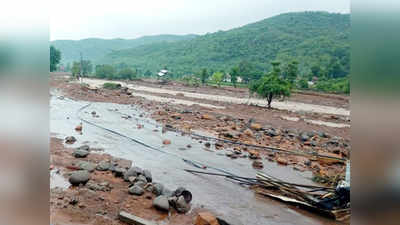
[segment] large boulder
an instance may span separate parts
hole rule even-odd
[[[128,171],[127,170],[125,174],[124,172],[124,179],[125,181],[129,181],[129,177],[136,177],[140,175],[141,174],[143,174],[143,170],[141,168],[137,167],[131,167]]]
[[[77,141],[75,137],[73,136],[69,136],[65,138],[65,143],[70,144],[72,144],[76,142]]]
[[[84,170],[79,170],[81,171],[77,171],[73,172],[69,178],[69,181],[72,185],[77,186],[81,184],[85,185],[89,180],[90,179],[90,175],[88,171]]]
[[[135,185],[133,185],[133,186],[129,188],[129,193],[131,194],[140,196],[144,194],[144,190],[141,186]]]
[[[150,171],[148,170],[143,170],[143,174],[147,181],[148,182],[152,182],[152,175]]]
[[[88,145],[83,145],[79,147],[78,148],[78,149],[88,151],[90,150],[90,146]]]
[[[77,166],[78,166],[80,170],[85,170],[91,172],[93,172],[95,170],[96,166],[94,163],[83,161],[79,161],[81,162],[78,162]]]
[[[73,155],[75,158],[85,158],[88,154],[89,156],[89,151],[77,148],[77,149],[74,150]]]
[[[106,161],[102,161],[97,165],[96,169],[100,171],[106,171],[110,169],[111,165],[112,164]]]
[[[172,198],[171,202],[175,209],[180,213],[185,213],[189,211],[191,207],[189,203],[185,200],[184,196],[179,196],[181,197],[176,197]]]
[[[169,211],[169,202],[166,196],[161,195],[157,197],[153,200],[153,206],[157,209],[164,211]]]
[[[162,194],[164,187],[162,184],[158,183],[153,183],[153,192],[152,190],[153,194],[155,194],[157,196],[163,195]]]

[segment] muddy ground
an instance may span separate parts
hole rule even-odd
[[[327,114],[323,115],[314,113],[299,113],[274,109],[268,110],[262,107],[245,105],[231,104],[214,101],[194,99],[183,96],[142,92],[156,96],[188,100],[224,107],[223,109],[204,107],[197,105],[184,105],[154,102],[140,97],[134,97],[126,90],[91,89],[63,77],[53,78],[49,81],[51,88],[62,92],[64,96],[72,99],[96,102],[108,102],[140,106],[144,111],[149,112],[148,116],[165,125],[165,129],[177,129],[183,132],[192,132],[210,135],[219,138],[259,146],[269,146],[301,153],[314,153],[346,159],[350,157],[350,135],[349,128],[338,128],[311,124],[305,121],[311,119],[332,122],[349,122],[344,118]],[[94,193],[87,188],[51,188],[51,209],[52,221],[57,221],[61,224],[121,224],[116,218],[118,212],[122,209],[147,219],[162,220],[166,218],[167,214],[161,213],[153,208],[151,204],[153,196],[149,192],[140,197],[128,198],[128,184],[120,179],[116,178],[109,172],[102,172],[96,171],[91,175],[94,182],[107,181],[114,188],[109,192]],[[216,149],[231,149],[233,153],[226,156],[233,159],[250,152],[255,158],[265,158],[301,171],[312,171],[319,182],[323,182],[327,185],[334,185],[339,178],[343,178],[345,166],[341,161],[276,153],[246,146],[229,144],[220,142],[215,146],[210,146],[208,141],[204,139],[204,147]],[[64,147],[62,140],[51,138],[51,162],[55,170],[66,176],[71,172],[71,165],[75,160],[72,156],[72,150]],[[290,100],[309,103],[348,108],[348,98],[343,96],[312,94],[294,94]],[[225,87],[221,89],[210,87],[192,88],[179,83],[174,83],[170,85],[165,85],[161,88],[180,90],[244,97],[248,95],[246,89],[236,89]],[[197,212],[205,209],[195,209],[189,214],[185,215],[174,213],[169,218],[169,224],[193,224]],[[97,163],[102,160],[111,158],[108,154],[91,154],[87,160]],[[151,87],[160,87],[153,82],[140,81],[140,85],[147,85]],[[301,118],[297,121],[290,121],[281,117]],[[71,204],[71,199],[79,198],[78,203]],[[132,115],[120,115],[127,117]]]

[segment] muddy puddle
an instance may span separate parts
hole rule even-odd
[[[339,224],[336,222],[325,218],[270,199],[259,196],[247,188],[220,177],[201,175],[195,175],[184,171],[184,169],[201,170],[183,161],[182,158],[201,163],[209,167],[208,172],[221,172],[209,168],[217,168],[240,176],[255,177],[257,171],[251,165],[251,161],[246,158],[231,159],[225,156],[225,150],[205,149],[204,144],[190,137],[171,132],[162,133],[162,127],[151,119],[138,117],[144,113],[134,106],[109,103],[92,103],[78,114],[84,119],[127,136],[139,142],[144,143],[155,149],[151,149],[133,141],[88,124],[83,123],[83,134],[78,134],[73,128],[80,123],[77,111],[90,103],[58,98],[55,96],[51,98],[50,109],[50,131],[57,137],[61,138],[72,135],[79,140],[68,147],[76,147],[85,142],[94,148],[103,148],[104,152],[114,156],[132,160],[133,165],[152,171],[154,181],[162,183],[171,190],[183,185],[193,193],[193,207],[205,207],[213,211],[228,222],[234,225],[263,224],[279,225],[288,224],[306,225],[321,224]],[[275,163],[263,159],[264,167],[262,171],[285,181],[306,184],[312,184],[310,172],[295,171],[290,167],[279,166]],[[169,146],[161,143],[167,138],[172,142]],[[91,113],[94,110],[99,117],[93,117]],[[186,147],[191,144],[191,148]]]

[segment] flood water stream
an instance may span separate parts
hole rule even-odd
[[[310,213],[271,199],[259,196],[247,188],[220,177],[204,175],[195,175],[184,171],[184,169],[201,170],[183,161],[182,158],[193,160],[212,167],[220,168],[240,176],[255,177],[257,171],[252,166],[252,162],[246,158],[231,159],[225,156],[225,150],[214,150],[208,151],[204,150],[204,144],[190,137],[173,132],[162,133],[160,125],[148,118],[136,119],[141,114],[145,113],[135,106],[109,103],[93,103],[79,114],[84,119],[138,140],[160,150],[156,151],[134,142],[128,139],[91,125],[84,123],[82,136],[74,131],[75,126],[80,123],[77,113],[79,109],[90,103],[79,101],[74,101],[66,98],[62,100],[53,95],[50,102],[50,131],[55,137],[64,138],[71,135],[75,136],[78,141],[69,147],[77,147],[85,143],[94,148],[103,148],[104,152],[114,156],[132,160],[133,165],[152,171],[154,181],[162,183],[168,188],[173,190],[178,187],[183,186],[193,193],[193,207],[205,207],[233,225],[259,225],[263,224],[278,225],[295,224],[299,225],[338,224],[337,222]],[[262,171],[285,181],[306,184],[314,184],[310,179],[312,173],[295,171],[291,167],[279,166],[275,163],[263,159],[264,167]],[[165,146],[161,143],[165,139],[169,139],[173,143]],[[121,113],[131,115],[132,119],[125,119],[121,117]],[[95,118],[90,114],[94,110],[99,117]],[[221,172],[209,169],[206,171],[219,173]],[[142,129],[138,129],[138,124],[144,125]],[[189,143],[192,148],[186,148]]]

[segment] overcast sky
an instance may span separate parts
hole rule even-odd
[[[135,38],[146,35],[169,34],[203,34],[220,30],[226,30],[244,25],[286,12],[311,11],[323,11],[349,13],[350,9],[350,0],[113,0],[109,1],[89,0],[70,0],[66,1],[52,1],[52,9],[50,15],[50,40],[69,39],[75,40],[93,37],[104,38]]]

